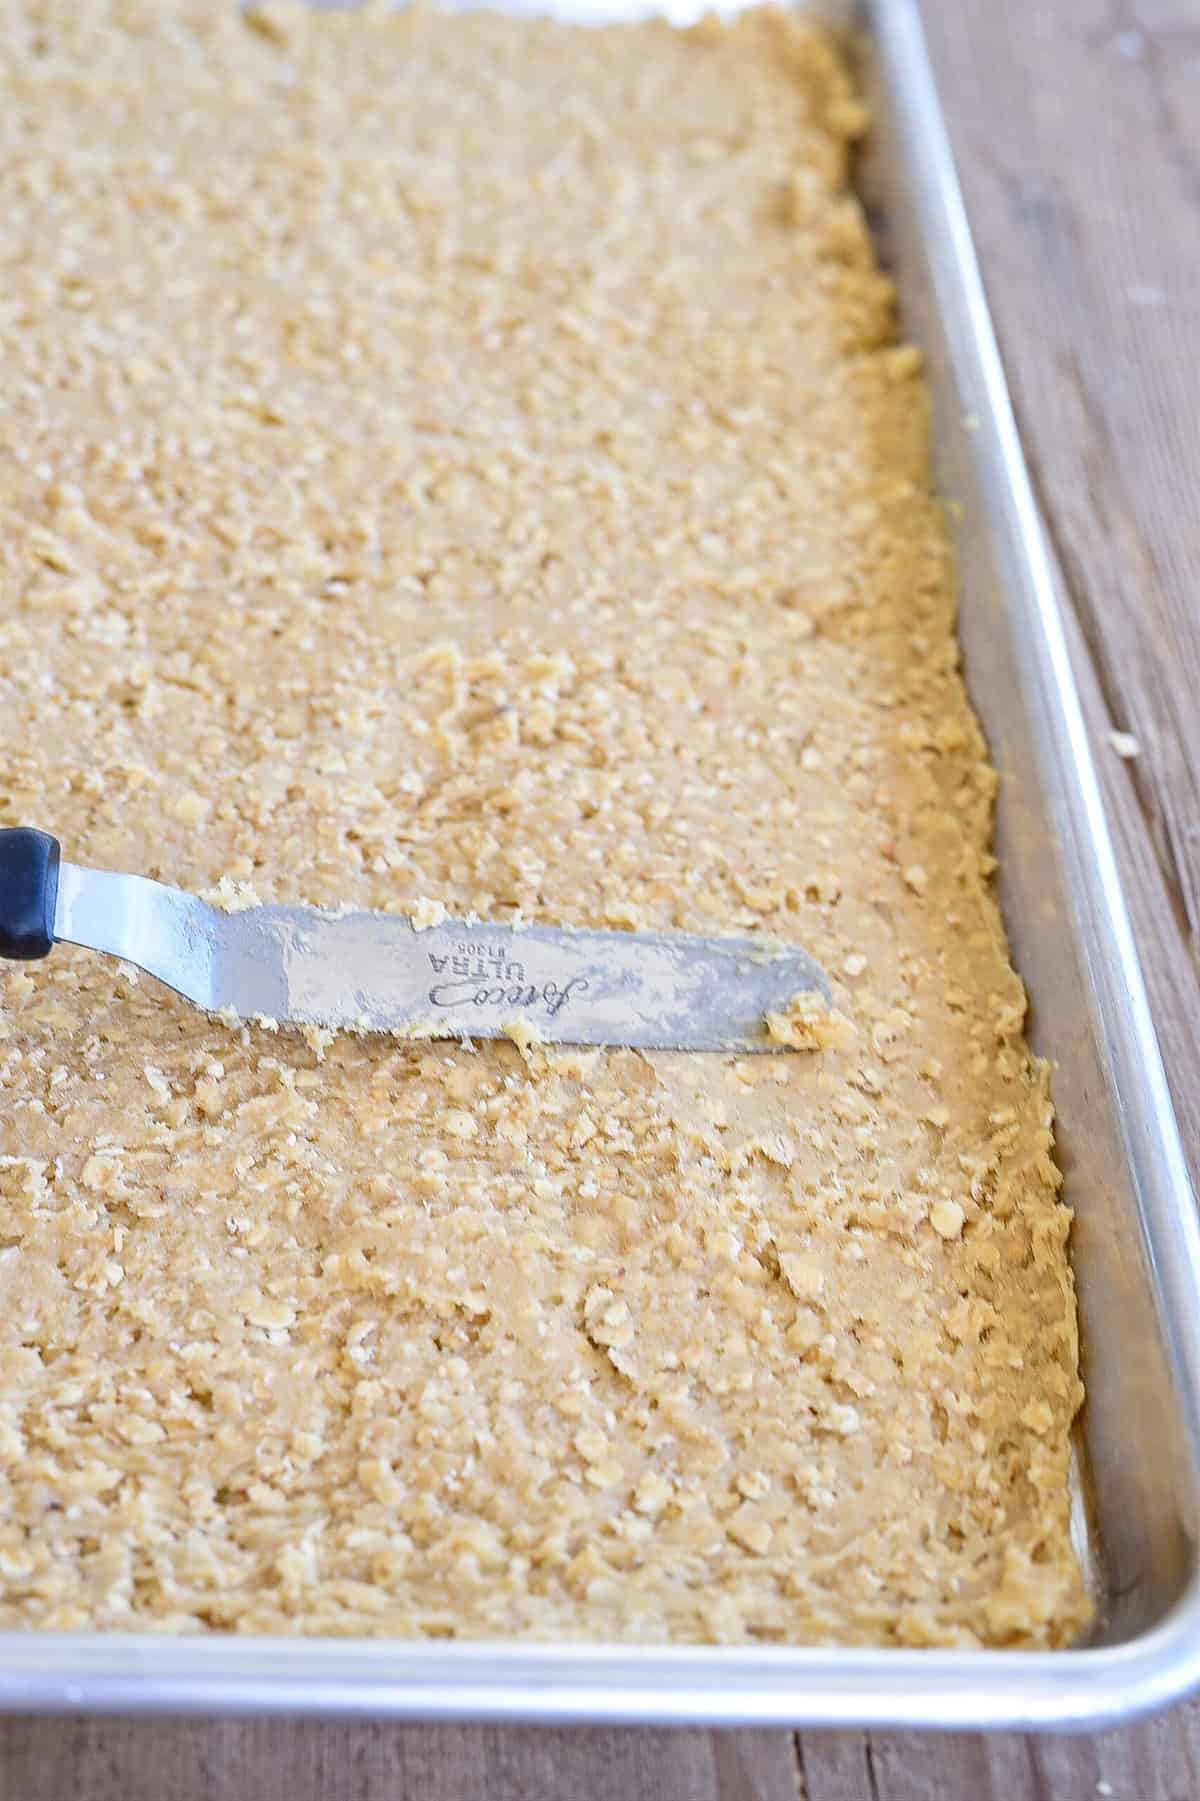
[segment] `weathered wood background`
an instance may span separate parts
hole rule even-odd
[[[929,36],[1030,462],[1061,570],[1077,658],[1172,1085],[1194,1170],[1200,1170],[1200,404],[1200,0],[924,0]],[[311,1723],[12,1721],[0,1723],[0,1801],[473,1801],[1059,1801],[1192,1801],[1200,1795],[1200,1702],[1145,1725],[1085,1740],[866,1734],[551,1732]],[[1136,737],[1141,754],[1124,762],[1108,742],[1113,729]]]

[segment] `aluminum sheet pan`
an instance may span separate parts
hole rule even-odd
[[[523,1721],[1040,1728],[1099,1727],[1167,1703],[1200,1682],[1200,1595],[1196,1539],[1200,1502],[1200,1233],[1076,693],[1044,539],[1033,500],[913,0],[876,0],[861,13],[863,65],[877,125],[860,181],[881,254],[899,281],[906,332],[926,349],[935,398],[940,485],[960,504],[961,630],[968,683],[1002,778],[997,820],[1001,899],[1018,964],[1031,994],[1034,1045],[1054,1061],[1062,1166],[1077,1219],[1072,1248],[1079,1289],[1088,1402],[1077,1432],[1079,1546],[1098,1589],[1098,1623],[1084,1646],[1052,1653],[490,1644],[41,1633],[0,1633],[0,1710],[341,1714]],[[586,23],[662,10],[633,0],[512,0],[510,11],[549,11]],[[671,0],[664,10],[680,23],[702,10],[691,0]]]

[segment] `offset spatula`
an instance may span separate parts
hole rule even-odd
[[[115,956],[139,967],[202,1009],[287,1023],[438,1038],[518,1036],[522,1027],[544,1042],[664,1049],[759,1051],[786,1049],[769,1035],[765,1019],[808,991],[830,998],[824,973],[802,949],[762,941],[445,920],[421,930],[403,915],[265,904],[227,913],[195,896],[143,877],[86,869],[63,861],[55,838],[26,828],[0,830],[0,956],[40,959],[60,940]]]

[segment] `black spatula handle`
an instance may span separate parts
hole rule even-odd
[[[53,945],[61,846],[54,837],[30,828],[0,828],[0,957],[29,960],[45,957]]]

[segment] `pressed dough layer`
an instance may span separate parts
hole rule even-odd
[[[0,977],[0,1625],[741,1641],[1059,1644],[1089,1612],[1068,1534],[1068,1430],[1082,1391],[1045,1075],[1022,1039],[1024,1003],[989,887],[993,775],[958,675],[952,561],[928,472],[928,406],[917,351],[895,342],[892,286],[876,269],[846,164],[867,120],[834,48],[817,29],[767,13],[681,35],[658,23],[595,32],[490,16],[238,14],[231,4],[32,4],[5,12],[0,157],[4,430],[0,450],[0,819],[53,828],[73,859],[266,898],[776,936],[802,943],[829,969],[845,1028],[820,1049],[748,1059],[318,1039],[214,1023],[104,960],[67,951]]]

